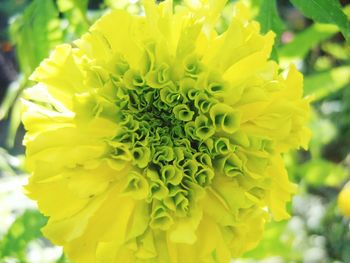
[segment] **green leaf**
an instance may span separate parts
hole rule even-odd
[[[281,58],[289,58],[294,59],[298,58],[301,59],[305,57],[309,51],[321,42],[329,38],[333,35],[338,32],[338,28],[336,26],[332,25],[315,23],[307,29],[296,35],[293,41],[279,48],[279,54]]]
[[[62,42],[62,31],[60,28],[60,21],[58,18],[58,12],[52,0],[34,0],[25,10],[23,14],[16,17],[10,26],[11,40],[16,46],[16,50],[17,56],[21,70],[25,77],[29,76],[44,58],[48,56],[51,49],[58,44]]]
[[[13,256],[20,260],[25,262],[26,252],[26,248],[28,243],[33,240],[41,237],[41,233],[40,229],[47,223],[47,219],[37,211],[33,210],[26,210],[21,216],[17,217],[13,224],[3,238],[0,243],[0,259],[9,256]]]
[[[347,17],[343,11],[341,6],[339,0],[291,0],[294,6],[298,8],[305,16],[314,20],[321,23],[327,23],[337,25],[340,30],[348,42],[350,44],[350,29]]]
[[[278,13],[276,2],[276,0],[262,0],[262,2],[260,5],[259,12],[256,18],[257,20],[260,24],[261,28],[261,32],[265,34],[271,30],[276,33],[276,41],[272,51],[271,58],[277,61],[278,61],[278,53],[276,47],[279,43],[280,36],[284,30],[285,26]]]
[[[283,31],[284,31],[285,27],[285,26],[278,13],[276,2],[276,0],[263,0],[260,6],[259,14],[258,15],[256,19],[260,23],[261,27],[261,31],[262,33],[266,33],[271,30],[275,32],[277,36],[280,36]]]
[[[318,73],[305,77],[304,83],[305,89],[305,93],[309,95],[313,95],[315,100],[319,100],[340,89],[345,87],[346,85],[350,83],[350,66],[342,66],[324,72]]]

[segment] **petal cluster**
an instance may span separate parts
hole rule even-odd
[[[145,16],[133,16],[122,10],[110,12],[97,21],[85,35],[71,45],[66,44],[58,46],[50,57],[42,62],[31,78],[39,84],[27,90],[24,102],[23,122],[27,131],[24,141],[26,147],[27,167],[32,173],[26,188],[29,196],[38,202],[39,209],[50,218],[43,234],[56,244],[64,246],[65,252],[75,262],[203,263],[216,262],[226,263],[255,246],[261,237],[265,223],[270,217],[279,220],[289,217],[285,207],[296,187],[289,182],[282,158],[283,153],[301,146],[306,148],[311,133],[305,126],[309,112],[309,99],[302,97],[302,75],[292,66],[286,75],[280,74],[278,65],[269,59],[274,37],[273,32],[263,35],[259,33],[259,23],[248,21],[245,9],[239,4],[227,30],[221,34],[216,33],[215,24],[226,1],[205,1],[197,6],[179,6],[174,13],[171,0],[157,5],[151,0],[144,0]]]

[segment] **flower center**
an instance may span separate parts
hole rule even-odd
[[[118,121],[120,129],[114,140],[114,145],[113,159],[131,160],[139,177],[147,178],[150,187],[147,199],[154,206],[151,226],[166,229],[172,221],[173,216],[186,216],[191,211],[190,207],[194,204],[195,192],[210,185],[214,176],[214,169],[218,169],[229,176],[235,176],[240,172],[235,159],[230,157],[235,148],[229,138],[238,128],[238,114],[229,106],[225,104],[222,95],[224,88],[224,82],[217,78],[213,78],[211,73],[203,69],[198,62],[191,60],[189,65],[184,66],[184,76],[179,80],[171,80],[170,75],[170,69],[166,64],[142,74],[125,66],[116,84],[117,94]],[[133,189],[138,188],[138,181],[129,179],[129,182],[134,184],[128,188]]]

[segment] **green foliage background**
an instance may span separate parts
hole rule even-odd
[[[313,96],[313,111],[310,126],[313,132],[313,137],[308,151],[296,152],[284,156],[292,180],[299,184],[299,190],[290,207],[292,215],[291,220],[277,223],[268,223],[264,238],[259,247],[233,262],[308,262],[313,263],[350,262],[350,220],[341,215],[337,206],[337,198],[340,190],[350,179],[350,35],[350,1],[328,0],[244,0],[252,9],[256,20],[260,21],[262,34],[272,29],[276,34],[276,42],[271,58],[279,61],[283,68],[294,62],[305,75],[305,94]],[[67,261],[59,248],[55,247],[42,237],[40,230],[47,220],[36,209],[34,204],[24,197],[21,187],[25,182],[27,176],[23,167],[23,148],[21,144],[23,129],[20,125],[20,100],[23,90],[33,84],[28,81],[28,77],[43,59],[48,56],[53,47],[60,43],[69,42],[81,36],[107,9],[124,8],[135,14],[143,12],[138,0],[0,0],[0,255],[0,262],[62,263]],[[219,32],[223,31],[227,26],[234,1],[230,0],[217,27]],[[182,2],[174,0],[175,5]]]

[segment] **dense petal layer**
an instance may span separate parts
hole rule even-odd
[[[260,34],[260,24],[248,20],[249,14],[242,3],[237,4],[237,9],[227,30],[219,35],[214,26],[227,0],[190,1],[173,12],[173,2],[168,0],[158,5],[152,0],[144,0],[145,16],[134,16],[122,10],[111,11],[94,24],[91,29],[72,45],[65,44],[57,47],[49,58],[43,61],[31,77],[38,85],[27,90],[23,102],[23,122],[27,132],[24,139],[27,168],[32,174],[26,187],[27,195],[38,201],[39,209],[50,218],[43,234],[56,244],[63,246],[68,256],[75,262],[184,263],[225,263],[257,245],[262,235],[265,222],[272,218],[279,220],[287,218],[286,204],[295,190],[284,167],[282,155],[289,150],[307,146],[310,135],[305,125],[309,113],[309,99],[302,96],[302,76],[293,65],[286,76],[280,74],[278,65],[269,59],[274,40],[274,33]]]

